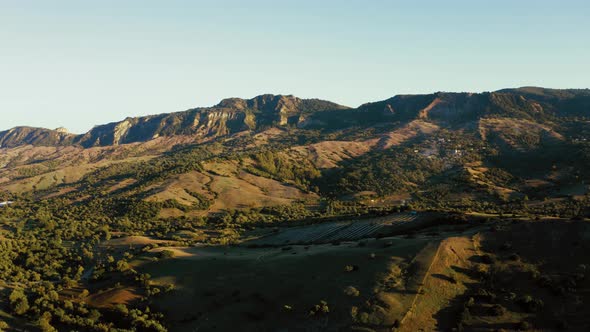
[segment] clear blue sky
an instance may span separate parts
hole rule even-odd
[[[317,97],[353,106],[403,93],[428,93],[436,91],[488,91],[508,87],[534,85],[558,88],[590,88],[590,0],[447,0],[388,0],[271,0],[213,0],[209,1],[153,0],[48,1],[0,0],[0,131],[20,124],[53,128],[63,126],[77,133],[90,129],[93,125],[116,121],[131,116],[179,111],[198,106],[211,106],[226,97],[251,97],[263,93],[292,94],[305,98]]]

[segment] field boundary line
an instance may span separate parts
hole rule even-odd
[[[400,321],[402,325],[408,316],[408,315],[412,313],[415,305],[424,286],[426,279],[430,274],[430,269],[431,271],[432,267],[438,258],[440,250],[442,246],[442,241],[440,241],[436,251],[430,264],[417,290],[416,296],[414,298],[409,308]]]

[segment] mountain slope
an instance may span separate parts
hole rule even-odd
[[[424,95],[399,95],[383,101],[367,103],[353,110],[331,102],[314,99],[301,99],[292,96],[262,95],[251,99],[229,98],[212,107],[192,109],[188,111],[133,118],[94,127],[89,132],[77,136],[63,131],[24,127],[18,127],[0,133],[0,147],[14,147],[23,145],[50,146],[79,145],[84,147],[116,145],[147,141],[161,136],[192,135],[202,138],[213,138],[243,131],[260,131],[273,127],[296,127],[304,129],[336,130],[354,126],[372,126],[385,123],[406,122],[418,119],[444,123],[448,125],[465,125],[481,118],[494,117],[509,117],[544,122],[570,116],[587,117],[590,106],[590,90],[556,90],[528,87],[515,89],[507,89],[489,93],[451,93],[441,92]]]
[[[99,197],[131,198],[156,204],[168,215],[200,215],[228,210],[259,208],[300,202],[315,210],[327,200],[361,200],[368,195],[381,197],[380,204],[397,204],[410,200],[428,206],[466,205],[496,206],[500,203],[511,206],[511,200],[526,197],[563,199],[563,192],[572,192],[575,197],[586,194],[590,176],[586,169],[590,159],[590,108],[587,104],[588,90],[550,90],[538,88],[520,88],[488,93],[438,93],[423,95],[402,95],[350,109],[327,101],[286,96],[264,95],[249,99],[229,98],[210,108],[198,108],[182,112],[141,117],[95,127],[86,134],[76,136],[65,132],[23,127],[1,133],[0,190],[12,193],[29,193],[39,198],[60,197],[81,203]]]
[[[0,132],[0,148],[11,148],[25,145],[48,146],[62,146],[72,144],[76,135],[68,133],[62,129],[50,130],[50,129],[27,127],[16,127],[2,132]]]

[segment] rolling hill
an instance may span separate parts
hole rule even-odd
[[[301,202],[312,209],[326,199],[348,200],[368,193],[387,201],[396,197],[411,198],[417,206],[456,206],[467,203],[511,206],[510,201],[524,197],[540,199],[552,198],[558,201],[587,194],[590,128],[589,90],[560,90],[526,87],[482,93],[437,93],[425,95],[403,95],[350,108],[326,101],[285,96],[264,95],[249,99],[229,98],[210,108],[198,108],[181,112],[126,119],[120,122],[97,126],[82,135],[70,134],[63,130],[17,127],[0,133],[1,158],[0,187],[7,195],[27,193],[39,198],[58,197],[79,201],[102,194],[143,200],[164,205],[162,216],[196,215]],[[567,196],[568,188],[579,188]]]
[[[557,90],[529,87],[481,93],[437,93],[422,95],[402,95],[352,108],[326,101],[285,96],[264,95],[249,99],[229,98],[212,107],[134,118],[95,127],[80,136],[63,130],[21,127],[0,132],[0,202],[11,201],[0,207],[0,330],[169,331],[227,331],[239,326],[243,331],[521,331],[586,330],[590,325],[587,269],[590,232],[590,90]]]

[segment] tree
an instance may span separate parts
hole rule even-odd
[[[41,316],[38,321],[39,328],[44,332],[57,332],[57,328],[56,330],[51,324],[50,325],[52,316],[49,312],[44,312]]]
[[[175,254],[174,251],[170,250],[162,250],[160,253],[160,258],[173,258]]]
[[[349,286],[345,288],[344,293],[349,296],[353,297],[357,297],[360,295],[360,291],[356,288],[353,286]]]
[[[28,300],[22,289],[15,288],[11,293],[9,297],[9,299],[12,309],[16,315],[21,315],[27,312],[29,308],[29,305]]]
[[[128,263],[124,260],[119,260],[117,263],[117,270],[121,272],[124,272],[130,269],[130,267]]]

